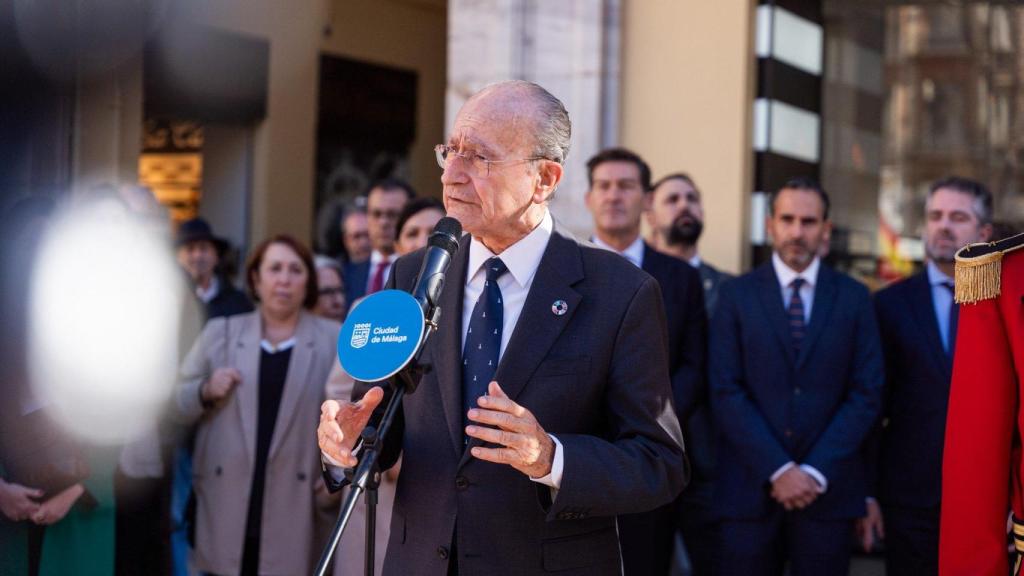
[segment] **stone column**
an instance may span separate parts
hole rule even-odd
[[[618,141],[619,30],[620,0],[451,0],[449,4],[448,77],[446,96],[446,136],[459,109],[469,96],[489,83],[512,79],[535,81],[562,100],[569,112],[573,130],[570,153],[566,165],[566,174],[550,206],[556,219],[582,238],[590,237],[593,222],[582,201],[587,187],[586,160],[603,147],[613,145]]]

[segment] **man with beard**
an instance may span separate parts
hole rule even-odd
[[[828,197],[819,184],[810,178],[792,178],[770,197],[766,226],[775,246],[771,261],[723,286],[712,324],[710,344],[710,387],[712,411],[717,431],[715,451],[717,458],[714,510],[721,519],[717,562],[720,575],[782,575],[788,563],[791,576],[847,575],[855,519],[865,516],[866,480],[864,442],[879,415],[883,382],[882,356],[877,326],[867,288],[822,263],[818,253],[830,230]]]
[[[722,272],[705,262],[699,254],[697,244],[703,230],[704,214],[700,192],[689,175],[680,172],[665,176],[654,184],[651,208],[648,212],[648,221],[651,231],[650,243],[659,251],[685,261],[699,271],[705,294],[705,303],[709,317],[713,314],[722,282],[731,278],[730,274]]]
[[[684,262],[655,250],[645,243],[640,234],[642,214],[649,206],[651,190],[650,167],[640,156],[624,148],[609,148],[601,151],[587,161],[589,187],[584,199],[595,221],[594,244],[621,255],[656,279],[662,292],[669,338],[669,369],[677,414],[684,428],[684,438],[690,439],[686,424],[689,416],[706,396],[705,372],[707,324],[699,273]],[[618,516],[618,531],[625,575],[667,574],[670,568],[675,528],[673,504],[650,511]],[[685,500],[688,489],[680,498]],[[698,574],[705,573],[698,567]]]
[[[943,448],[958,312],[954,299],[954,258],[957,250],[971,243],[988,241],[991,235],[992,196],[982,184],[965,178],[949,177],[932,184],[925,205],[924,244],[927,258],[926,269],[877,293],[875,302],[885,355],[887,389],[879,447],[877,495],[884,516],[884,529],[878,503],[868,502],[869,514],[858,526],[863,544],[869,549],[876,535],[884,534],[887,572],[893,574],[938,575],[939,531]]]

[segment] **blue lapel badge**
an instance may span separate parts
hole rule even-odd
[[[552,305],[551,311],[557,316],[561,316],[567,313],[568,309],[567,303],[563,300],[556,300]]]

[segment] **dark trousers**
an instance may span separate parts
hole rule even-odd
[[[636,514],[622,515],[617,518],[620,547],[625,576],[666,576],[669,572],[671,562],[673,541],[676,525],[673,513],[673,505],[669,504],[651,511]]]
[[[678,525],[688,557],[692,567],[692,576],[713,576],[717,574],[715,563],[716,556],[715,552],[719,539],[719,521],[715,516],[709,506],[705,503],[683,501],[678,504],[677,511]]]
[[[891,575],[910,574],[917,576],[938,575],[940,509],[936,507],[932,508],[907,508],[892,506],[887,506],[882,509],[885,526],[885,551],[886,573]]]
[[[118,469],[115,474],[114,483],[116,510],[115,535],[115,573],[119,576],[159,576],[171,573],[169,506],[170,487],[168,478],[133,478],[126,476]]]
[[[717,561],[721,576],[783,576],[788,561],[790,576],[848,576],[854,528],[854,519],[823,520],[811,518],[802,512],[788,512],[778,509],[765,518],[746,520],[727,519],[721,522]]]

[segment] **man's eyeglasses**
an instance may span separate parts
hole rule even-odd
[[[456,158],[462,159],[466,164],[474,175],[478,177],[488,177],[492,164],[498,164],[498,165],[519,163],[538,160],[544,160],[545,158],[541,156],[537,156],[520,159],[491,160],[477,153],[471,151],[459,152],[455,147],[441,144],[434,147],[435,154],[438,165],[443,169],[447,168],[448,164]]]

